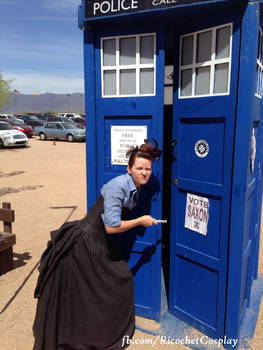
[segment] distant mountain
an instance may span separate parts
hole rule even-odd
[[[35,113],[44,112],[48,110],[59,112],[71,112],[80,113],[84,114],[84,94],[80,93],[64,94],[58,94],[48,93],[36,95],[30,95],[20,94],[11,93],[10,103],[2,107],[2,113],[17,113],[30,112]]]

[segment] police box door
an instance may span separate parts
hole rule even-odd
[[[120,23],[116,26],[112,24],[101,25],[94,28],[95,38],[95,77],[96,91],[95,95],[96,105],[96,147],[97,151],[96,168],[96,191],[98,196],[103,184],[115,177],[126,172],[127,162],[125,155],[129,145],[142,144],[145,139],[155,139],[162,148],[163,83],[164,70],[163,34],[159,28],[150,24],[127,26]],[[114,236],[123,251],[134,276],[136,314],[157,320],[160,318],[161,263],[161,227],[160,225],[147,228],[139,227],[135,230]],[[162,168],[161,161],[155,163],[153,167],[153,175],[150,181],[140,192],[139,205],[132,210],[131,215],[135,217],[149,213],[154,217],[161,218],[161,198]]]
[[[224,324],[227,282],[228,244],[228,237],[231,185],[235,117],[239,38],[236,19],[226,17],[221,22],[214,16],[212,24],[207,23],[207,19],[203,19],[203,23],[189,26],[177,35],[175,46],[179,49],[176,57],[174,78],[173,137],[173,153],[175,157],[172,168],[171,231],[170,254],[170,290],[169,305],[171,312],[212,337],[222,337],[224,333]]]

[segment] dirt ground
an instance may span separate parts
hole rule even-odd
[[[38,275],[37,267],[41,255],[49,238],[49,232],[68,220],[81,219],[86,213],[86,186],[85,143],[74,143],[46,141],[41,141],[37,138],[31,139],[27,148],[7,149],[0,149],[0,202],[11,202],[12,207],[15,211],[15,221],[13,225],[13,230],[16,234],[17,242],[14,247],[15,269],[0,277],[0,350],[31,350],[33,345],[32,326],[35,312],[36,300],[32,297]],[[184,346],[173,344],[161,344],[158,338],[136,331],[133,341],[138,342],[128,348],[132,350],[149,349],[153,346],[157,349],[190,349]],[[251,344],[251,349],[258,350],[263,349],[263,307],[262,302],[254,337]],[[263,271],[262,243],[261,248],[259,272],[261,275]],[[142,345],[147,342],[153,341],[152,345]]]

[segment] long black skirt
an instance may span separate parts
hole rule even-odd
[[[39,276],[35,292],[35,296],[38,300],[33,332],[35,339],[34,350],[60,350],[64,349],[85,350],[117,350],[125,348],[125,339],[132,338],[135,328],[133,278],[127,263],[122,259],[119,252],[112,244],[110,237],[106,234],[102,220],[100,215],[103,209],[103,197],[99,198],[88,214],[84,219],[64,224],[59,230],[51,232],[51,240],[41,258],[39,269]]]

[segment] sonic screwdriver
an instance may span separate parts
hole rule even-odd
[[[158,222],[156,223],[167,223],[167,220],[161,220],[159,219],[154,221]]]

